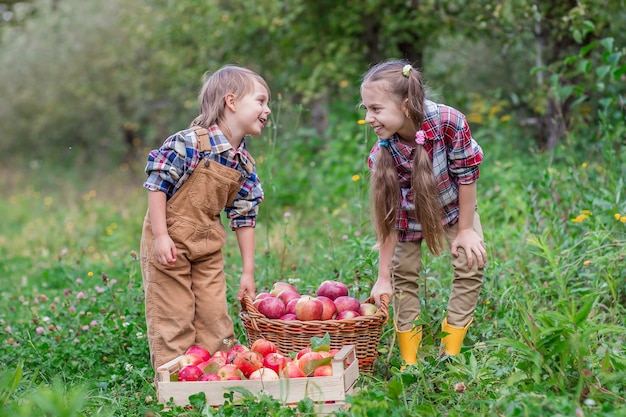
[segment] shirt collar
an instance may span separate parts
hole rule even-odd
[[[248,164],[248,153],[246,147],[246,142],[245,137],[242,139],[241,143],[237,149],[234,148],[220,129],[218,125],[214,124],[208,129],[208,133],[211,145],[215,152],[218,153],[230,152],[234,155],[238,155],[241,162],[244,166]]]

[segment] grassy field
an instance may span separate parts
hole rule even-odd
[[[486,154],[479,184],[479,204],[490,260],[479,305],[462,354],[447,360],[438,359],[439,332],[451,283],[448,255],[426,258],[423,279],[422,319],[426,324],[420,365],[405,372],[398,371],[400,360],[391,323],[385,327],[374,372],[359,379],[359,393],[350,399],[351,410],[337,415],[364,416],[446,415],[451,416],[626,416],[626,325],[626,197],[624,191],[625,156],[597,148],[576,154],[563,147],[550,154],[537,154],[516,145],[515,132],[499,126],[474,131]],[[3,171],[0,209],[0,416],[172,416],[176,415],[265,416],[314,415],[304,402],[298,411],[281,405],[279,399],[265,398],[246,400],[241,405],[191,410],[178,407],[166,412],[157,404],[146,342],[140,269],[137,254],[146,201],[141,160],[135,166],[113,169],[106,177],[25,162],[19,169]],[[377,257],[367,212],[366,154],[373,140],[357,122],[336,125],[330,142],[290,140],[291,134],[273,134],[252,144],[266,192],[257,230],[257,285],[260,291],[279,280],[290,280],[303,290],[314,290],[325,278],[342,280],[362,299],[367,297],[377,272]],[[225,251],[230,285],[228,294],[239,340],[246,344],[235,293],[240,263],[232,232]]]

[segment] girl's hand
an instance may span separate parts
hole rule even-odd
[[[255,298],[256,294],[256,288],[253,274],[247,274],[243,273],[240,279],[240,287],[238,293],[238,300],[241,301],[246,293],[253,299]]]
[[[382,280],[379,278],[376,282],[372,288],[370,295],[374,300],[376,305],[379,306],[380,304],[380,296],[383,294],[387,294],[391,296],[393,293],[393,289],[390,280]]]
[[[468,267],[471,269],[475,258],[479,268],[484,268],[487,261],[486,246],[482,238],[472,229],[466,229],[464,230],[459,230],[454,240],[451,245],[451,254],[457,258],[459,255],[458,249],[462,247],[467,257]]]
[[[174,267],[176,262],[177,257],[175,244],[169,235],[163,235],[154,239],[154,249],[156,260],[162,265],[170,267]]]

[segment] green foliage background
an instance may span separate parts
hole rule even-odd
[[[262,137],[250,141],[267,194],[257,229],[257,284],[260,290],[283,278],[310,292],[324,279],[342,279],[359,298],[366,298],[377,274],[377,255],[368,218],[366,154],[375,140],[357,109],[359,77],[375,60],[406,55],[424,71],[435,97],[464,110],[486,155],[479,184],[479,206],[491,258],[480,303],[462,355],[446,361],[438,358],[439,331],[450,286],[449,255],[426,259],[423,280],[424,345],[418,367],[402,373],[392,325],[386,326],[379,348],[381,355],[372,375],[362,375],[349,412],[338,415],[529,415],[626,416],[625,308],[626,304],[625,91],[624,1],[559,2],[367,1],[362,2],[143,0],[39,0],[0,6],[0,128],[1,181],[0,197],[0,416],[313,415],[316,409],[305,401],[296,409],[283,407],[278,399],[256,398],[210,410],[197,398],[198,410],[163,410],[157,404],[145,337],[141,278],[136,255],[146,203],[141,185],[146,154],[172,132],[188,125],[197,112],[195,101],[203,73],[229,62],[249,66],[263,74],[272,88],[272,122]],[[236,318],[240,308],[235,298],[240,262],[232,234],[226,249],[232,317]],[[245,343],[245,332],[237,322],[237,336]],[[547,132],[560,132],[556,142]]]

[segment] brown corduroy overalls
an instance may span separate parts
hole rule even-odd
[[[168,232],[176,246],[177,254],[175,266],[170,268],[161,264],[155,259],[153,234],[149,214],[145,216],[141,244],[142,273],[145,296],[145,310],[151,361],[154,369],[184,353],[187,348],[196,344],[205,347],[212,354],[219,350],[227,350],[234,341],[234,329],[228,310],[222,249],[226,241],[226,231],[220,220],[220,212],[233,202],[245,177],[238,171],[211,160],[207,157],[201,161],[181,187],[167,202],[166,216]],[[211,152],[211,148],[206,129],[197,128],[198,150]],[[244,168],[249,174],[252,170],[253,159],[249,157],[249,164]]]

